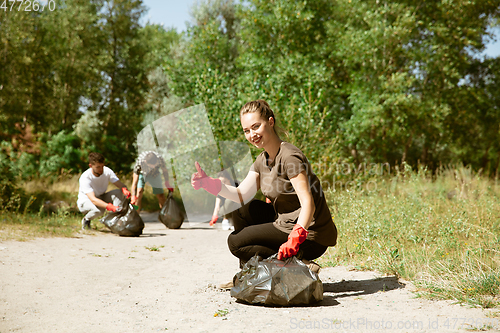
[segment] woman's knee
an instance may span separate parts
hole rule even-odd
[[[253,246],[255,244],[247,244],[248,242],[244,236],[245,235],[239,235],[238,231],[234,231],[234,232],[230,234],[227,240],[229,250],[230,250],[231,254],[240,259],[247,260],[249,259],[248,254],[247,252],[243,250],[245,248],[249,246]]]
[[[261,224],[271,222],[273,222],[275,218],[275,211],[272,205],[256,199],[254,199],[233,212],[233,222],[236,230],[240,230],[245,227],[252,225]]]
[[[227,240],[228,247],[230,251],[234,256],[238,257],[239,243],[237,240],[237,236],[236,232],[234,232],[230,234]]]
[[[306,241],[301,247],[298,252],[302,252],[302,258],[309,260],[313,260],[318,258],[322,256],[326,251],[329,247],[320,244],[313,241]]]

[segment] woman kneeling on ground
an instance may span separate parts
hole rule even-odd
[[[337,230],[332,218],[318,177],[313,173],[310,163],[300,149],[280,139],[276,131],[274,114],[267,102],[263,100],[256,100],[245,104],[240,112],[240,121],[247,140],[256,147],[265,149],[256,159],[246,177],[238,187],[223,184],[219,179],[208,177],[196,161],[197,172],[192,175],[191,182],[194,189],[204,188],[208,192],[236,202],[249,202],[233,213],[234,231],[228,236],[228,243],[231,253],[240,259],[240,267],[256,254],[266,258],[277,253],[280,260],[293,256],[303,260],[314,271],[319,272],[319,265],[308,261],[321,257],[328,247],[336,244]],[[255,199],[251,200],[259,189],[272,203],[268,203]],[[221,288],[232,288],[232,283],[221,285]]]

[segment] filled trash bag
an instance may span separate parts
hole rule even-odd
[[[108,227],[112,232],[121,236],[140,236],[145,226],[143,221],[139,214],[132,205],[129,200],[126,200],[123,205],[121,210],[114,213],[110,213],[103,217],[100,221]]]
[[[159,219],[167,228],[172,229],[179,229],[184,221],[184,214],[175,200],[174,200],[172,192],[170,192],[167,197],[164,205],[160,211],[159,215]]]
[[[230,292],[231,296],[241,301],[256,304],[284,306],[299,305],[308,305],[323,300],[323,285],[317,274],[313,272],[300,260],[295,257],[288,258],[284,261],[278,260],[275,255],[263,260],[256,255],[250,259],[236,276],[235,285]]]

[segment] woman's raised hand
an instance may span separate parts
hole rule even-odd
[[[195,165],[197,172],[192,174],[191,183],[192,187],[196,190],[203,188],[208,192],[216,196],[220,192],[222,184],[220,179],[208,177],[206,173],[202,169],[198,162],[196,160]]]

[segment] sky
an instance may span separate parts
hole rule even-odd
[[[174,27],[180,32],[186,30],[186,21],[190,21],[189,11],[191,7],[197,0],[142,0],[145,5],[149,9],[144,18],[144,23],[148,22],[159,24],[163,24],[165,28]],[[491,57],[495,57],[500,56],[500,29],[496,29],[497,42],[488,42],[485,54]]]
[[[175,27],[178,32],[185,31],[186,29],[186,21],[190,21],[189,9],[197,1],[193,0],[143,0],[144,5],[149,9],[143,19],[145,24],[148,20],[152,23],[159,24],[163,24],[165,28]]]

